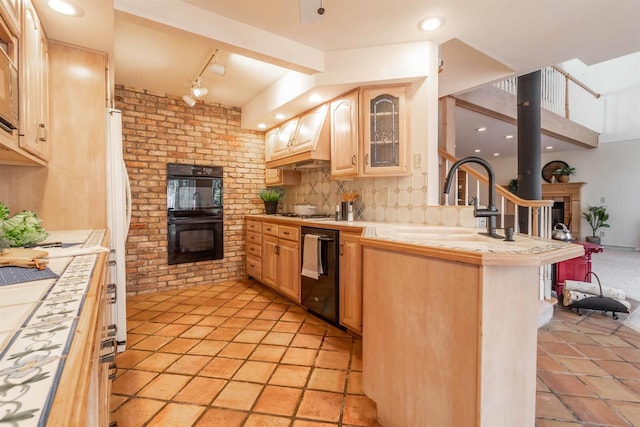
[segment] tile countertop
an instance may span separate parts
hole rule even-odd
[[[434,225],[357,221],[351,222],[320,218],[311,218],[305,219],[275,215],[251,215],[246,217],[312,227],[335,229],[350,232],[362,232],[363,244],[389,248],[395,248],[399,251],[447,258],[453,260],[485,265],[545,265],[584,255],[584,248],[580,245],[554,240],[532,237],[522,234],[514,234],[514,242],[507,242],[503,238],[497,239],[481,234],[485,229],[466,227],[454,227]],[[499,234],[504,230],[498,230]]]
[[[45,242],[61,242],[74,245],[66,248],[44,248],[49,254],[48,268],[60,277],[0,286],[0,384],[10,387],[0,394],[0,406],[6,409],[2,415],[4,420],[19,426],[44,425],[48,416],[58,383],[84,301],[88,286],[91,280],[98,252],[106,249],[99,246],[105,237],[106,230],[76,230],[72,231],[52,232]]]

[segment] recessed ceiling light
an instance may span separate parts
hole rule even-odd
[[[318,102],[322,101],[322,97],[321,96],[316,94],[313,94],[309,96],[308,99],[310,102]]]
[[[71,16],[78,17],[83,15],[84,13],[82,9],[76,5],[70,2],[61,0],[48,0],[48,6],[55,11],[59,13],[67,16]]]
[[[493,153],[493,156],[497,156],[496,157],[500,155],[500,153]]]
[[[256,126],[260,129],[266,129],[267,125],[266,127],[266,124],[262,123],[260,123]]]
[[[481,152],[481,150],[479,149],[475,149],[474,152],[477,153]]]
[[[277,120],[281,120],[285,118],[285,115],[281,113],[279,113],[274,116]]]
[[[419,22],[418,27],[423,31],[433,31],[441,27],[443,23],[442,19],[438,17],[428,17]]]
[[[553,149],[553,146],[546,146],[546,149],[549,150]]]
[[[486,127],[482,127],[475,129],[480,132],[482,132],[486,131]]]
[[[505,139],[512,139],[514,136],[510,134],[509,135],[505,135]]]

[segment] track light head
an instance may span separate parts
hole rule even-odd
[[[216,62],[214,62],[208,67],[209,71],[217,75],[224,76],[226,72],[226,67],[223,65]]]
[[[194,99],[189,95],[184,95],[182,98],[185,103],[190,107],[192,107],[196,104],[196,100]]]
[[[206,87],[202,87],[198,86],[192,86],[191,91],[192,96],[196,98],[199,98],[204,96],[208,93],[208,89]]]

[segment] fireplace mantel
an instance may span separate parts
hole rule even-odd
[[[554,183],[542,184],[542,200],[551,200],[564,203],[564,224],[567,225],[573,237],[578,239],[582,239],[581,232],[581,189],[585,182],[571,182],[567,183]]]

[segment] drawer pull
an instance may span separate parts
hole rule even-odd
[[[288,236],[289,234],[290,236],[290,232],[285,231],[284,233],[283,231],[283,234]]]
[[[251,268],[255,268],[255,265],[251,264],[250,265]]]

